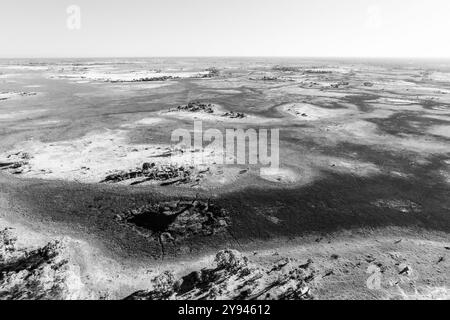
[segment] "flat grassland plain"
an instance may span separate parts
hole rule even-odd
[[[154,59],[0,60],[0,299],[184,299],[434,299],[450,297],[450,63],[437,61],[329,60],[244,58]],[[280,169],[265,169],[258,165],[221,165],[213,151],[197,150],[188,155],[170,141],[171,132],[179,127],[193,130],[194,120],[201,120],[204,128],[280,129]],[[190,162],[190,156],[203,156],[205,163]]]

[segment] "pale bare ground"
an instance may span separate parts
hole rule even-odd
[[[265,245],[266,249],[257,249],[263,243],[254,243],[255,250],[240,251],[240,255],[247,260],[250,267],[257,273],[266,272],[268,278],[262,275],[263,283],[261,288],[255,286],[249,295],[256,294],[266,286],[270,287],[291,272],[298,265],[308,271],[308,278],[301,290],[308,293],[308,297],[314,299],[450,299],[449,275],[446,271],[450,266],[449,244],[447,235],[440,233],[428,233],[422,236],[419,230],[399,230],[392,228],[383,230],[355,230],[325,235],[308,236],[301,241],[280,239]],[[6,227],[17,240],[10,255],[25,250],[29,252],[43,247],[48,243],[56,240],[62,245],[58,254],[67,264],[62,277],[44,269],[46,279],[55,282],[64,289],[58,298],[71,299],[122,299],[141,291],[161,290],[161,277],[170,274],[175,278],[182,278],[194,272],[216,269],[215,254],[211,254],[173,261],[158,261],[142,259],[138,261],[117,259],[106,254],[93,243],[67,236],[56,237],[41,230],[35,231],[22,225],[0,219],[0,230]],[[247,290],[243,279],[230,278],[222,282],[218,287],[211,283],[211,288],[204,284],[207,289],[192,289],[196,297],[209,296],[219,288],[222,293],[213,298],[218,299],[229,299],[240,295]],[[27,280],[17,277],[9,280],[8,284],[26,288],[31,287]],[[258,298],[273,299],[285,293],[282,289]],[[190,297],[187,291],[184,297]],[[176,295],[168,298],[177,299]]]
[[[105,179],[108,175],[142,168],[143,163],[149,163],[155,166],[180,166],[194,169],[201,172],[206,170],[205,177],[201,182],[210,187],[223,185],[234,181],[239,175],[240,169],[214,164],[224,158],[221,153],[211,150],[184,152],[177,145],[129,144],[125,130],[115,130],[115,131],[95,132],[87,135],[80,139],[55,143],[44,143],[37,141],[30,141],[19,144],[15,150],[10,151],[3,157],[2,161],[9,162],[24,163],[19,169],[20,175],[26,178],[38,178],[73,181],[88,183],[98,183]],[[125,183],[132,183],[137,179],[131,179]]]
[[[14,246],[14,252],[37,250],[44,247],[49,243],[57,241],[61,244],[61,251],[57,253],[67,262],[67,267],[63,273],[63,277],[55,275],[53,272],[45,270],[41,278],[60,285],[65,289],[57,299],[77,300],[82,299],[121,299],[128,293],[145,286],[152,286],[151,276],[155,271],[154,266],[145,267],[131,266],[124,261],[120,262],[105,255],[91,243],[68,236],[56,236],[47,234],[41,230],[35,231],[20,224],[0,219],[0,230],[8,229],[17,240]],[[32,288],[32,280],[22,279],[16,275],[16,278],[3,280],[0,292],[5,295],[5,285],[22,287],[23,289]],[[33,296],[37,296],[42,292],[32,292],[28,299],[33,299]],[[50,298],[44,294],[43,299]],[[2,249],[5,244],[1,243]]]
[[[432,127],[429,131],[430,134],[441,136],[445,138],[450,138],[450,125],[442,125],[440,126],[436,126]]]
[[[253,174],[269,181],[294,185],[299,185],[309,183],[320,177],[320,170],[324,169],[342,173],[347,173],[365,177],[374,176],[382,172],[374,163],[310,153],[303,155],[301,162],[282,168],[272,168],[268,167],[252,168],[247,167],[247,172],[241,174],[242,168],[224,165],[224,154],[215,150],[206,149],[202,151],[184,152],[177,145],[163,144],[133,144],[129,142],[126,129],[93,132],[77,140],[46,143],[34,140],[17,144],[16,148],[4,153],[1,158],[2,162],[24,162],[19,170],[21,178],[38,178],[73,181],[88,183],[97,183],[103,180],[107,176],[114,173],[133,170],[142,167],[143,163],[153,163],[158,166],[174,165],[188,167],[195,167],[197,171],[209,170],[199,186],[210,187],[229,184],[241,178],[245,179],[246,174]],[[145,118],[129,126],[138,126],[159,123],[164,120]],[[291,160],[291,156],[285,156],[284,160]],[[354,125],[350,130],[356,130]]]
[[[157,112],[154,117],[141,119],[130,124],[124,123],[122,127],[148,126],[164,123],[166,117],[173,117],[185,120],[200,120],[208,122],[223,122],[233,124],[258,125],[262,124],[273,125],[284,125],[288,121],[313,122],[314,130],[305,130],[305,134],[309,135],[318,140],[325,140],[325,143],[352,142],[359,142],[373,144],[383,149],[401,150],[408,149],[415,152],[444,153],[447,149],[447,145],[443,142],[424,137],[411,136],[406,135],[400,138],[380,133],[376,125],[365,120],[369,118],[387,118],[399,112],[410,111],[421,112],[421,117],[445,119],[449,114],[447,109],[425,109],[417,103],[430,97],[423,93],[433,94],[433,100],[445,102],[447,97],[446,90],[438,87],[421,86],[409,81],[393,79],[371,80],[373,87],[362,87],[366,91],[372,91],[378,93],[380,89],[391,88],[397,92],[383,92],[384,97],[375,100],[372,106],[374,110],[370,112],[361,112],[357,110],[356,106],[339,100],[363,92],[360,83],[349,82],[344,91],[334,88],[323,90],[337,82],[330,79],[326,81],[318,80],[321,75],[298,76],[293,72],[280,74],[273,71],[265,71],[261,76],[274,76],[289,83],[280,86],[279,82],[261,81],[259,76],[253,75],[247,78],[212,79],[198,80],[199,84],[220,90],[224,87],[235,92],[243,92],[232,88],[241,89],[243,85],[256,88],[261,87],[266,87],[270,89],[268,96],[275,96],[292,92],[305,98],[308,102],[296,102],[279,107],[280,113],[285,113],[285,117],[275,119],[248,114],[244,119],[231,119],[220,115],[226,110],[218,104],[214,114],[182,112]],[[115,81],[136,81],[142,78],[132,76],[128,73],[123,71],[119,72],[113,68],[102,66],[95,66],[88,65],[77,68],[79,76],[89,79],[97,78],[88,75],[94,74],[103,75],[102,79],[109,75],[127,75],[123,78],[111,79]],[[308,69],[317,72],[335,72],[341,75],[348,75],[356,70],[361,73],[360,78],[373,76],[368,71],[380,71],[383,69],[357,68],[321,68]],[[1,115],[3,120],[20,120],[26,114],[19,112]],[[27,70],[46,70],[40,66],[13,66],[7,68]],[[414,99],[403,98],[398,95],[404,94],[407,90],[414,91]],[[339,102],[342,108],[322,108],[334,102]],[[440,135],[445,135],[446,126],[441,126],[431,130],[437,130]],[[169,83],[158,83],[148,88],[156,88]],[[60,71],[62,76],[67,75],[66,71]],[[193,76],[187,71],[186,77]],[[158,71],[154,74],[165,74]],[[408,76],[415,74],[414,70]],[[138,82],[139,86],[146,85]],[[124,86],[116,85],[120,89]],[[139,70],[138,74],[145,73]],[[52,67],[53,71],[58,68]]]
[[[146,117],[131,123],[122,124],[119,130],[102,130],[89,133],[81,139],[48,143],[32,141],[18,143],[15,149],[4,153],[2,157],[3,161],[18,161],[23,152],[32,156],[23,172],[23,176],[53,179],[62,179],[93,183],[101,181],[106,175],[119,171],[130,170],[141,167],[144,162],[152,162],[165,165],[177,163],[181,165],[201,163],[200,170],[207,165],[216,171],[230,171],[214,164],[220,155],[211,154],[206,150],[197,155],[187,154],[181,155],[171,144],[144,144],[138,145],[130,143],[127,138],[128,131],[138,127],[151,127],[157,125],[173,124],[171,117],[209,122],[239,123],[248,125],[265,123],[278,124],[288,121],[292,117],[301,122],[315,122],[314,128],[300,129],[307,137],[319,140],[331,145],[342,142],[351,142],[366,143],[381,149],[398,151],[405,150],[422,153],[440,153],[444,154],[448,152],[448,144],[439,140],[422,137],[404,135],[400,137],[381,133],[375,124],[364,119],[367,118],[387,118],[392,112],[383,113],[383,107],[377,104],[377,109],[369,114],[359,112],[353,108],[337,109],[327,109],[307,104],[287,104],[279,108],[288,114],[288,119],[272,119],[248,116],[242,119],[232,119],[222,116],[226,109],[216,106],[214,114],[178,111],[160,111],[152,117]],[[347,172],[359,175],[366,175],[359,170],[364,167],[374,174],[380,173],[375,164],[365,163],[352,159],[339,159],[314,153],[310,151],[302,156],[302,161],[290,161],[286,163],[287,167],[275,171],[264,167],[262,177],[274,181],[292,183],[301,182],[309,184],[308,173],[317,168],[324,168],[339,172]],[[446,136],[448,126],[437,126],[430,129],[429,133]],[[3,114],[5,120],[21,116],[30,116],[29,112]],[[235,181],[239,175],[231,173],[233,177],[221,179],[217,176],[218,181]],[[169,152],[172,156],[166,159],[160,156]],[[200,157],[205,159],[197,162]],[[298,176],[303,175],[303,180]],[[52,120],[55,124],[58,120]]]
[[[196,170],[210,169],[200,186],[207,189],[239,182],[244,189],[249,176],[259,177],[267,181],[288,188],[312,184],[324,178],[324,171],[368,179],[386,175],[407,180],[414,177],[414,173],[390,168],[350,153],[345,156],[324,152],[325,147],[333,148],[346,143],[370,146],[373,150],[408,155],[408,159],[419,165],[431,164],[434,156],[449,162],[448,126],[444,124],[425,125],[423,119],[449,121],[449,91],[439,82],[419,84],[411,81],[421,74],[415,71],[386,77],[382,69],[364,69],[342,88],[333,88],[340,78],[361,70],[349,68],[319,68],[320,72],[333,72],[339,76],[281,73],[269,70],[227,78],[197,79],[201,74],[195,72],[176,76],[177,80],[158,83],[135,82],[154,73],[121,73],[113,69],[73,74],[63,72],[56,81],[68,81],[81,87],[92,84],[114,86],[116,94],[134,95],[145,90],[169,93],[185,79],[205,88],[217,90],[204,96],[208,102],[225,93],[230,100],[234,96],[260,89],[266,99],[279,102],[250,107],[245,118],[233,119],[221,116],[229,110],[220,100],[214,113],[168,112],[169,108],[176,106],[179,102],[159,107],[129,121],[125,116],[115,128],[89,129],[78,138],[43,141],[31,138],[18,141],[12,149],[3,150],[1,161],[22,161],[23,154],[27,153],[27,163],[17,177],[72,181],[96,184],[111,173],[139,168],[145,162],[153,162],[158,165],[189,164],[192,156],[184,154],[168,143],[133,143],[129,137],[137,130],[158,130],[162,127],[177,128],[183,123],[201,120],[209,124],[280,127],[295,131],[299,137],[313,141],[322,148],[311,148],[286,142],[281,152],[282,165],[281,169],[224,167],[214,164],[216,155],[200,152],[195,155],[206,159],[206,165],[197,166]],[[254,250],[245,249],[241,252],[255,265],[267,268],[286,258],[303,264],[312,259],[317,272],[310,291],[318,298],[436,299],[449,297],[448,233],[398,229],[356,230],[301,240],[277,239],[266,242],[255,242]],[[213,252],[190,259],[182,258],[175,262],[144,261],[130,262],[109,256],[90,240],[60,234],[26,229],[24,221],[2,221],[2,227],[13,227],[22,248],[36,248],[62,236],[73,268],[68,298],[123,298],[136,291],[153,289],[154,277],[168,270],[179,276],[213,265]],[[8,104],[0,119],[12,128],[24,126],[18,122],[29,117],[36,128],[65,122],[65,118],[48,120],[38,118],[44,113],[31,113],[21,110],[12,112]],[[412,118],[407,124],[415,130],[393,133],[386,131],[376,119],[386,122],[402,113]],[[370,265],[382,270],[381,289],[368,289],[367,281],[372,274],[367,272]],[[411,210],[410,205],[395,200],[379,202],[375,205],[397,210]],[[55,69],[11,67],[14,72],[47,71],[46,76],[55,78]],[[367,110],[361,110],[361,103],[352,100],[362,94],[375,94],[373,98],[363,103]],[[5,95],[5,103],[29,100],[35,97]],[[448,165],[436,171],[450,185]],[[433,81],[447,81],[448,73],[437,73],[430,76]],[[270,223],[279,224],[277,216],[263,215]],[[273,115],[254,111],[270,111],[275,104]],[[187,104],[190,95],[177,100]],[[174,158],[160,157],[167,153],[174,153]],[[372,86],[361,85],[363,81],[370,81]],[[157,74],[173,75],[175,71]],[[156,97],[162,102],[169,98]],[[263,79],[274,76],[277,80]],[[287,94],[291,102],[285,102]]]

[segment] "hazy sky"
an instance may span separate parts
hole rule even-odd
[[[450,0],[219,0],[26,0],[0,0],[0,57],[56,57],[185,56],[260,56],[407,57],[450,57]],[[77,25],[76,13],[67,14],[67,9],[71,4],[80,7],[80,29],[69,29]]]

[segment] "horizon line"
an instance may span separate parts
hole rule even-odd
[[[0,56],[0,59],[141,59],[164,58],[269,58],[314,59],[391,59],[404,60],[408,59],[421,60],[450,60],[450,57],[442,57],[430,56],[426,57],[416,56],[312,56],[290,55],[264,55],[260,56],[256,55],[213,55],[209,56],[191,55],[159,55],[151,56],[153,55],[139,56],[97,56],[92,56],[14,56]]]

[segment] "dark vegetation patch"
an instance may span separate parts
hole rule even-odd
[[[402,136],[406,134],[423,135],[427,135],[426,131],[430,126],[438,124],[446,124],[446,121],[435,119],[421,117],[417,112],[405,112],[397,113],[393,114],[387,118],[380,119],[376,118],[367,119],[367,121],[377,124],[378,128],[384,132],[391,135]]]
[[[210,202],[210,200],[204,201],[195,199],[193,200],[179,200],[145,205],[116,216],[117,220],[124,223],[135,226],[154,235],[159,236],[163,234],[169,239],[173,240],[182,239],[190,237],[197,234],[210,235],[225,231],[230,224],[230,220],[229,215],[226,210],[219,207]]]
[[[381,97],[380,96],[375,94],[363,94],[361,95],[350,95],[346,97],[343,97],[342,100],[354,105],[358,107],[359,111],[364,112],[371,112],[375,110],[375,108],[369,104],[372,102],[377,99]]]
[[[242,193],[235,193],[228,195],[223,200],[231,205],[227,209],[233,213],[233,234],[241,236],[245,239],[269,239],[276,236],[293,237],[311,232],[330,232],[355,228],[371,228],[395,226],[402,227],[416,227],[433,230],[450,231],[450,219],[448,215],[450,204],[447,195],[450,190],[447,185],[437,183],[436,185],[418,184],[413,181],[383,175],[370,178],[360,178],[350,175],[328,173],[325,179],[303,188],[290,190],[272,190],[268,192],[255,188]],[[399,199],[405,201],[412,201],[421,207],[422,211],[412,211],[406,215],[393,208],[377,207],[373,203],[379,199]],[[266,219],[257,219],[254,214],[255,208],[263,210],[268,207],[273,207],[271,215],[278,219],[277,224],[267,223]]]

